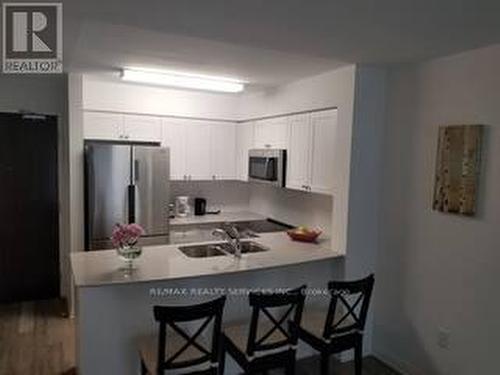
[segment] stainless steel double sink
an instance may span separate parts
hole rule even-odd
[[[225,253],[233,254],[234,250],[232,246],[224,242],[216,243],[196,245],[180,246],[179,249],[182,252],[187,256],[191,258],[202,258],[219,256],[226,255]],[[253,241],[241,241],[241,246],[242,254],[250,253],[254,253],[268,251],[269,249]]]

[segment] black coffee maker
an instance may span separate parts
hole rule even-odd
[[[205,215],[206,213],[206,203],[207,203],[205,198],[195,198],[194,203],[194,214],[197,216]]]

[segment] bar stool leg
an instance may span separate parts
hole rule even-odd
[[[225,345],[224,338],[222,338],[222,343],[220,351],[220,355],[218,367],[218,374],[223,375],[224,373],[225,367],[226,353],[226,349]]]
[[[362,339],[358,340],[355,346],[355,375],[362,375]]]
[[[329,373],[329,361],[330,357],[328,353],[323,352],[322,354],[321,352],[321,374],[324,375],[328,375]]]

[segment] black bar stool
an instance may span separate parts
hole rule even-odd
[[[298,339],[297,330],[293,329],[290,322],[294,322],[293,328],[300,324],[305,298],[304,292],[305,286],[282,293],[250,293],[249,302],[252,309],[252,314],[249,327],[247,324],[229,326],[224,329],[224,348],[247,374],[251,374],[277,368],[285,368],[288,375],[294,374],[295,368],[296,348]],[[260,323],[261,318],[266,320]]]
[[[351,349],[355,350],[355,375],[362,375],[362,352],[363,332],[374,282],[374,274],[358,281],[332,281],[327,285],[331,296],[328,312],[305,312],[303,322],[298,328],[298,334],[299,338],[321,353],[321,374],[329,374],[329,355]]]
[[[222,315],[226,297],[224,296],[215,300],[201,304],[186,306],[154,306],[154,319],[159,322],[159,334],[157,338],[152,337],[141,340],[139,350],[141,361],[141,374],[164,374],[168,370],[186,369],[191,371],[190,374],[205,375],[223,374],[224,354],[222,349],[221,330]],[[187,322],[194,322],[202,321],[192,334],[181,325]],[[205,333],[211,331],[211,343],[207,345],[201,336]]]

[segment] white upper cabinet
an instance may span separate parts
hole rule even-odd
[[[170,152],[170,176],[171,180],[183,180],[187,178],[186,169],[186,141],[185,124],[184,124],[177,120],[167,119],[162,119],[163,131],[162,147],[168,147]]]
[[[333,194],[334,176],[333,163],[334,153],[335,137],[337,125],[337,110],[328,110],[307,114],[303,114],[290,116],[289,123],[289,130],[287,162],[287,177],[286,188],[295,189],[311,192],[326,194]]]
[[[320,193],[333,194],[334,180],[334,175],[333,164],[335,139],[337,131],[337,110],[328,110],[311,114],[312,136],[312,157],[310,181],[311,191]]]
[[[311,118],[310,114],[293,115],[289,119],[289,133],[287,159],[286,187],[293,189],[307,190],[310,183],[310,179],[312,144],[312,137]]]
[[[285,116],[251,122],[237,123],[199,120],[164,118],[159,117],[86,111],[84,115],[84,138],[94,140],[141,142],[159,142],[170,149],[170,176],[172,180],[248,180],[248,153],[251,148],[287,149],[287,165],[286,188],[333,195],[334,177],[333,166],[335,138],[337,131],[337,110],[327,110],[310,113]]]
[[[254,141],[255,148],[262,148],[283,149],[287,149],[288,125],[288,117],[284,116],[275,118],[256,121],[255,126],[255,143]]]
[[[160,142],[162,139],[162,132],[161,119],[156,117],[148,116],[119,114],[96,112],[84,112],[84,139],[100,140],[123,141],[146,142]]]
[[[84,112],[83,120],[84,122],[84,138],[94,140],[124,140],[123,136],[124,122],[124,115],[96,112]]]
[[[213,180],[236,180],[236,125],[233,123],[214,123],[210,125],[210,168]]]
[[[186,172],[188,180],[211,180],[213,173],[211,173],[211,165],[210,161],[211,157],[210,142],[210,125],[208,125],[206,121],[194,121],[190,121],[185,128],[186,134]]]
[[[236,179],[236,131],[234,123],[221,123],[210,121],[179,119],[163,119],[163,137],[162,146],[170,148],[170,174],[171,180],[225,180]]]
[[[138,142],[161,142],[162,138],[162,129],[161,118],[150,116],[128,115],[124,115],[124,135],[126,140],[130,140]]]
[[[255,123],[251,122],[236,125],[236,157],[237,179],[243,181],[248,181],[248,173],[249,151],[250,149],[254,148],[254,124]]]

